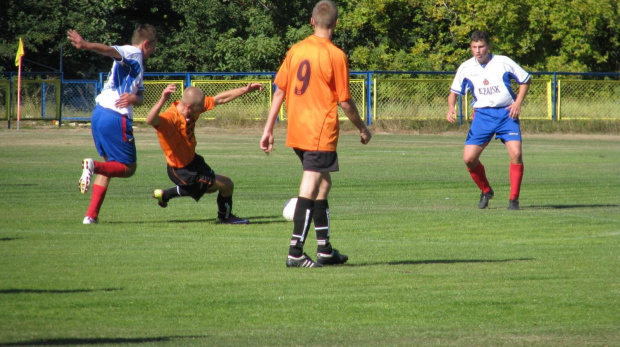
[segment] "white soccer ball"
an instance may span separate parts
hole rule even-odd
[[[284,203],[282,213],[283,217],[288,221],[293,221],[294,215],[295,210],[298,198],[291,198]]]

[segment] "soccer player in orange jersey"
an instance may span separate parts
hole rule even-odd
[[[247,86],[221,92],[213,97],[205,97],[204,92],[196,87],[186,88],[181,99],[175,102],[166,110],[160,114],[160,110],[177,87],[173,84],[168,85],[164,90],[161,97],[148,113],[146,119],[146,123],[154,127],[167,160],[167,168],[169,179],[177,185],[167,190],[157,189],[153,192],[153,196],[161,207],[166,207],[170,199],[185,196],[191,196],[197,203],[204,194],[218,192],[217,201],[218,209],[217,218],[220,223],[233,224],[248,224],[249,220],[235,216],[232,212],[232,198],[234,185],[231,179],[225,176],[216,174],[200,155],[196,154],[195,149],[197,144],[194,131],[196,122],[200,114],[212,109],[217,105],[224,104],[233,100],[242,95],[255,90],[262,90],[262,85],[258,83],[252,83]]]
[[[332,247],[330,241],[328,193],[331,187],[331,173],[339,170],[337,154],[336,150],[339,136],[338,105],[342,108],[349,119],[360,131],[361,143],[366,145],[371,139],[372,135],[361,118],[358,110],[350,94],[348,61],[345,53],[330,41],[337,22],[338,14],[337,6],[331,1],[323,0],[314,5],[311,21],[315,33],[291,47],[278,71],[274,82],[278,88],[275,92],[260,144],[262,150],[268,154],[273,150],[274,139],[273,128],[282,103],[286,98],[287,120],[287,136],[286,145],[293,148],[301,161],[303,170],[298,199],[294,215],[294,227],[286,263],[287,267],[320,267],[324,265],[336,265],[345,263],[349,258]],[[318,245],[316,263],[302,250],[312,221],[314,223]]]

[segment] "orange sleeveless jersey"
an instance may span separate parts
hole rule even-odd
[[[285,91],[287,118],[287,146],[312,151],[336,151],[339,131],[338,114],[338,102],[350,100],[348,60],[344,52],[333,44],[329,39],[312,35],[292,46],[287,53],[286,57],[279,69],[274,82],[279,88]]]
[[[186,166],[191,163],[195,156],[196,141],[194,131],[196,119],[186,120],[178,111],[176,107],[180,101],[176,101],[168,109],[159,115],[160,121],[156,129],[160,144],[164,152],[168,164],[175,168],[181,168]],[[213,97],[205,97],[204,112],[213,109],[215,105]]]

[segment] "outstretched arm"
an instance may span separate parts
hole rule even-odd
[[[176,84],[169,84],[164,90],[161,97],[152,108],[151,108],[146,117],[146,123],[156,128],[159,124],[159,114],[165,102],[169,99],[170,95],[176,91]]]
[[[372,136],[366,125],[360,116],[356,105],[353,99],[340,102],[340,106],[343,110],[350,121],[357,127],[360,132],[361,142],[363,144],[367,144],[371,140]]]
[[[275,124],[277,116],[280,110],[282,103],[284,102],[285,96],[284,90],[278,88],[274,93],[263,135],[260,142],[261,149],[268,155],[273,149],[274,139],[273,132],[273,128]]]
[[[109,56],[117,60],[123,59],[121,55],[114,47],[99,43],[96,43],[85,41],[79,33],[76,30],[72,29],[67,32],[67,37],[73,46],[78,49],[83,50],[90,50],[105,56]]]
[[[224,104],[229,102],[235,99],[240,96],[252,91],[259,90],[261,92],[263,88],[261,83],[251,83],[247,85],[247,86],[229,90],[219,93],[213,97],[216,106],[217,105]]]

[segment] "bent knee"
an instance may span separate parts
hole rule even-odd
[[[137,164],[135,163],[131,163],[133,164],[126,165],[126,170],[124,175],[123,176],[123,177],[128,178],[134,175],[137,169]]]

